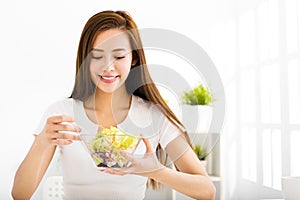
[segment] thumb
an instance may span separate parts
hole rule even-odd
[[[154,150],[150,142],[147,138],[142,138],[143,141],[146,147],[146,153],[150,153],[154,152]]]

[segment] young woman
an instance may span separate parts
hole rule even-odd
[[[16,173],[12,193],[13,199],[29,199],[36,195],[37,191],[51,170],[53,163],[57,164],[55,158],[59,155],[59,164],[62,168],[62,174],[64,182],[64,199],[78,199],[82,200],[103,199],[144,199],[147,180],[155,189],[158,183],[163,184],[195,199],[214,199],[215,193],[215,188],[191,147],[189,139],[181,123],[166,104],[160,95],[148,72],[141,40],[135,23],[128,13],[121,11],[104,11],[94,15],[87,21],[81,36],[78,49],[76,68],[76,79],[73,91],[70,98],[55,103],[49,107],[42,119],[32,146]],[[134,157],[128,154],[123,154],[133,165],[119,170],[108,168],[97,170],[87,155],[82,143],[81,138],[77,133],[95,133],[103,128],[109,128],[111,125],[129,132],[141,132],[146,152],[142,157]],[[177,170],[167,167],[165,152],[171,158]]]

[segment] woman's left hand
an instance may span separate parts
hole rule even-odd
[[[165,168],[165,166],[160,163],[152,146],[148,139],[144,138],[142,139],[145,144],[146,148],[146,152],[142,157],[135,155],[133,155],[123,151],[121,153],[125,158],[127,160],[131,163],[130,166],[121,168],[117,170],[113,169],[107,168],[100,170],[107,173],[120,175],[131,174],[137,174],[142,176],[151,177],[151,174],[158,170]]]

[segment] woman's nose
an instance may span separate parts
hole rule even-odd
[[[107,71],[111,71],[115,70],[114,64],[112,63],[108,65],[105,69]]]
[[[114,60],[111,60],[107,62],[106,61],[105,68],[104,70],[107,71],[111,71],[115,70],[114,64]]]

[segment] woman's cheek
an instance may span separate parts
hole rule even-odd
[[[121,66],[117,68],[119,68],[119,72],[122,74],[128,74],[131,68],[131,57],[128,57],[124,62],[120,63],[120,65],[118,66]]]
[[[96,64],[95,63],[91,63],[90,66],[90,74],[91,78],[95,85],[97,85],[98,79],[98,72],[99,70]]]
[[[92,61],[90,64],[90,69],[91,73],[97,73],[98,70],[99,72],[99,63],[95,62]]]
[[[119,72],[121,75],[124,74],[128,74],[130,69],[128,66],[120,66],[119,68]]]

